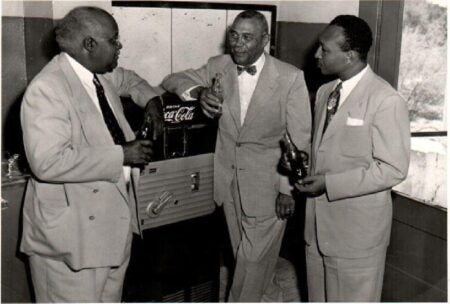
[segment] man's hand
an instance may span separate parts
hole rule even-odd
[[[324,193],[325,193],[326,190],[325,175],[316,175],[314,176],[308,176],[303,179],[296,182],[295,184],[295,188],[299,191],[305,193],[310,195],[308,196],[318,196]]]
[[[152,123],[152,127],[153,133],[151,139],[155,140],[163,134],[164,128],[164,118],[163,109],[160,97],[158,96],[153,97],[155,98],[150,99],[147,103],[145,108],[144,119],[144,121],[147,116],[150,116]]]
[[[295,208],[295,200],[290,196],[285,194],[279,193],[279,194],[276,200],[276,213],[278,218],[283,220],[288,218],[292,216],[294,214]]]
[[[201,90],[198,94],[203,113],[208,117],[211,118],[219,117],[222,113],[222,103],[224,101],[220,98],[215,96],[210,88],[201,88]]]
[[[122,145],[124,157],[123,165],[134,167],[140,167],[146,164],[151,161],[151,157],[153,153],[152,144],[152,140],[135,140],[126,143]]]

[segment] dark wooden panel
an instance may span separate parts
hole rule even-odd
[[[447,298],[447,238],[446,234],[447,228],[447,211],[420,203],[399,195],[394,194],[393,208],[394,212],[390,245],[388,249],[386,261],[386,272],[384,277],[383,296],[383,301],[431,302],[436,301],[444,302]]]
[[[447,240],[447,212],[437,207],[429,206],[394,193],[393,195],[394,203],[394,215],[393,213],[394,220],[410,225],[442,239]]]
[[[403,11],[403,1],[395,0],[386,1],[380,0],[371,0],[367,1],[360,1],[360,10],[359,8],[360,17],[366,20],[374,33],[374,44],[372,52],[369,55],[369,62],[376,73],[390,83],[393,87],[397,87],[400,55],[401,40]]]
[[[389,263],[386,266],[383,289],[382,302],[447,302],[447,294],[436,288],[427,284],[420,280],[394,268]]]
[[[442,290],[446,290],[446,284],[447,254],[446,252],[447,242],[413,226],[394,221],[391,238],[391,244],[387,256],[387,263],[391,264],[400,270],[405,272],[425,282]]]
[[[27,75],[28,82],[30,82],[37,73],[59,52],[54,36],[54,24],[52,19],[40,18],[25,18],[25,43],[26,53]]]
[[[1,243],[2,247],[1,254],[1,298],[2,302],[31,302],[32,298],[31,285],[27,274],[28,268],[26,256],[19,251],[21,228],[21,212],[24,189],[24,182],[7,185],[2,180],[2,198],[6,199],[8,203],[8,207],[2,210],[2,220]]]
[[[20,121],[19,117],[20,103],[27,84],[25,50],[24,25],[24,19],[21,17],[2,17],[2,86],[1,90],[2,99],[1,103],[2,109],[2,156],[4,156],[6,151],[13,153],[20,153],[23,151],[22,144],[22,138],[20,130]]]
[[[322,75],[316,64],[316,59],[314,58],[314,54],[318,46],[318,37],[327,24],[315,23],[280,22],[279,22],[278,21],[277,51],[276,53],[278,58],[295,66],[301,69],[305,72],[305,78],[308,88],[308,89],[313,97],[320,85],[333,79],[333,77],[327,77]]]

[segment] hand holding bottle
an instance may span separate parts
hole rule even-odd
[[[221,82],[222,74],[217,72],[212,81],[212,86],[209,88],[203,88],[199,95],[200,103],[204,114],[210,118],[220,117],[222,114],[223,92],[223,88]]]
[[[307,176],[308,160],[308,154],[305,152],[297,149],[293,142],[288,133],[286,133],[283,138],[283,143],[285,150],[283,154],[283,158],[287,159],[287,166],[291,173],[290,176],[294,183],[300,181]]]

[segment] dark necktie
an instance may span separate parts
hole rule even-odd
[[[97,95],[104,120],[113,139],[115,144],[120,145],[125,144],[125,139],[124,134],[118,123],[116,118],[109,104],[105,95],[104,90],[101,84],[98,79],[96,74],[94,74],[93,82],[96,88]]]
[[[329,96],[327,103],[327,107],[326,118],[323,130],[323,134],[336,112],[338,108],[340,99],[340,91],[342,87],[342,83],[341,81],[331,93]]]
[[[245,71],[251,75],[255,75],[257,71],[256,67],[255,65],[249,66],[241,66],[237,65],[237,71],[239,76],[243,71]]]

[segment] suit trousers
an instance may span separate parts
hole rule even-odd
[[[71,302],[120,302],[122,297],[123,283],[130,256],[131,243],[132,235],[130,231],[127,243],[126,256],[124,260],[119,266],[115,267],[88,268],[75,271],[68,267],[64,262],[47,258],[39,255],[34,255],[29,257],[32,280],[36,297],[36,302],[54,302],[58,303]]]
[[[385,264],[386,249],[367,257],[361,258],[347,258],[324,256],[320,251],[316,242],[306,246],[306,255],[307,279],[309,302],[380,302]]]
[[[278,258],[284,232],[286,225],[286,221],[279,220],[275,215],[254,217],[245,215],[242,210],[237,181],[235,180],[232,186],[233,198],[234,202],[224,203],[224,211],[236,264],[228,301],[231,302],[282,302],[282,294],[281,289],[274,280],[275,278],[275,269]]]

